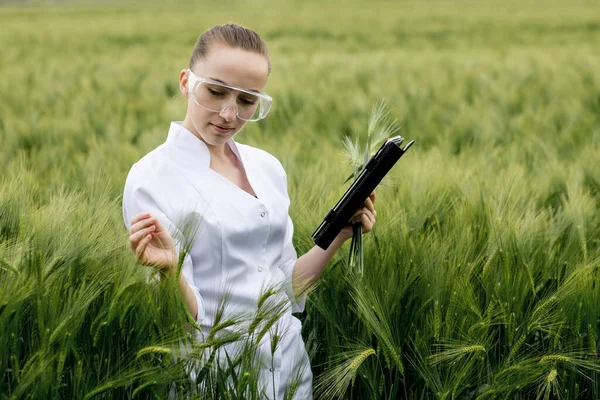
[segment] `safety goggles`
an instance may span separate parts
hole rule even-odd
[[[220,82],[211,79],[200,77],[188,69],[190,76],[189,83],[190,91],[190,95],[197,105],[213,112],[221,112],[226,110],[234,104],[237,117],[245,121],[257,121],[266,117],[270,109],[272,102],[272,98],[266,94],[236,87]]]

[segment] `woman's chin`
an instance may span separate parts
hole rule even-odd
[[[209,145],[214,146],[220,146],[225,144],[229,139],[235,135],[235,132],[226,134],[221,133],[217,133],[211,130],[208,132],[204,132],[202,135],[203,140]]]

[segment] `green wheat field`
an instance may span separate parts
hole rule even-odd
[[[364,273],[361,277],[348,267],[349,242],[339,251],[308,300],[306,311],[300,314],[314,374],[315,399],[600,399],[600,4],[596,1],[387,1],[232,1],[155,3],[46,2],[40,5],[0,4],[0,399],[161,398],[251,399],[263,397],[252,358],[257,336],[270,328],[268,300],[251,325],[258,335],[224,327],[237,321],[222,321],[204,342],[197,342],[174,279],[148,280],[149,268],[135,264],[121,215],[121,195],[130,165],[164,141],[170,122],[185,116],[185,102],[178,90],[178,74],[187,64],[197,36],[213,24],[237,22],[257,30],[268,43],[274,68],[265,90],[275,101],[268,119],[247,126],[235,140],[265,149],[277,157],[287,170],[296,248],[301,255],[313,246],[310,235],[347,187],[352,168],[342,150],[346,136],[364,141],[372,106],[384,98],[404,137],[416,142],[377,189],[377,225],[364,239]],[[241,356],[218,363],[214,353],[229,342],[244,339],[245,346]],[[294,397],[293,383],[286,398]]]

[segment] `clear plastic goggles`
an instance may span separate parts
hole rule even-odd
[[[271,107],[272,102],[272,98],[266,94],[252,91],[228,85],[211,79],[200,77],[188,69],[190,76],[189,83],[190,91],[190,95],[197,105],[213,112],[221,112],[226,110],[234,104],[237,117],[245,121],[257,121],[266,117]]]

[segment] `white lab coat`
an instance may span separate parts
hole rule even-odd
[[[265,390],[269,397],[283,398],[287,382],[291,377],[294,362],[304,366],[296,399],[312,398],[312,378],[308,358],[300,332],[300,321],[290,313],[303,311],[305,298],[295,299],[291,290],[291,278],[297,255],[292,243],[293,225],[288,213],[290,201],[288,196],[286,174],[280,162],[273,156],[265,151],[229,140],[228,144],[244,166],[250,184],[257,196],[252,196],[210,168],[210,154],[206,145],[177,121],[170,125],[167,141],[135,163],[130,171],[125,186],[123,200],[123,217],[128,230],[132,219],[138,213],[147,212],[157,217],[170,232],[181,247],[185,237],[193,236],[190,244],[189,255],[185,258],[182,273],[195,294],[198,305],[197,323],[208,333],[214,320],[220,298],[228,291],[230,296],[224,319],[242,312],[252,313],[257,307],[257,301],[262,290],[271,285],[283,285],[288,295],[283,297],[290,305],[278,323],[280,332],[286,332],[272,358],[269,334],[261,343],[260,349]]]

